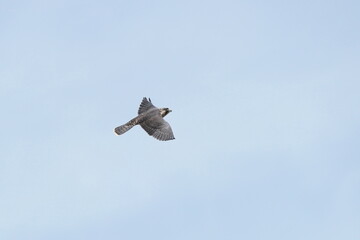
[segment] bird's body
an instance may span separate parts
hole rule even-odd
[[[114,130],[117,135],[123,134],[129,130],[136,125],[140,125],[148,134],[159,140],[164,141],[171,140],[175,139],[170,124],[163,119],[171,110],[167,108],[156,108],[151,102],[150,98],[148,99],[144,97],[140,105],[138,112],[138,116],[134,118],[125,124],[118,127]]]

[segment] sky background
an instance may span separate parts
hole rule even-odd
[[[71,0],[59,1],[32,0],[28,1],[0,1],[0,136],[0,240],[150,239],[159,240],[239,239],[300,240],[336,239],[360,240],[360,2],[347,0],[261,1],[202,1],[198,0],[164,1],[87,1]],[[165,142],[156,141],[138,126],[121,136],[115,136],[113,129],[133,118],[143,97],[150,97],[156,107],[168,107],[174,111],[165,118],[173,128],[176,140]]]

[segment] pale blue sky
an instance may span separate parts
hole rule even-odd
[[[360,1],[226,1],[40,1],[0,1],[0,105],[1,113],[0,146],[0,240],[96,239],[212,240],[265,239],[360,240]],[[174,110],[165,118],[172,126],[176,139],[165,143],[155,140],[138,127],[121,136],[114,136],[113,128],[135,117],[142,97],[151,97],[154,105]]]

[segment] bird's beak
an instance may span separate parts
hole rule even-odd
[[[169,112],[172,112],[171,108],[170,110],[169,108]]]

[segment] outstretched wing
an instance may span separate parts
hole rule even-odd
[[[150,98],[148,99],[145,97],[144,97],[140,105],[138,112],[139,116],[142,112],[143,113],[149,110],[149,109],[156,108],[151,102]]]
[[[171,140],[175,139],[170,124],[163,119],[160,114],[140,123],[141,127],[150,135],[159,140],[164,141]]]

